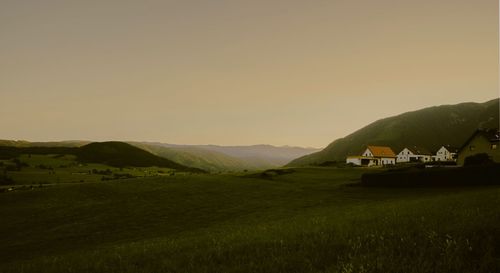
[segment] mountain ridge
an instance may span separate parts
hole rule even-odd
[[[150,151],[155,154],[172,160],[181,164],[204,169],[208,171],[231,171],[254,170],[279,167],[300,156],[311,153],[320,149],[311,148],[276,146],[265,144],[242,146],[199,145],[194,145],[172,144],[156,142],[129,142],[134,145]]]
[[[298,158],[285,165],[291,167],[320,164],[330,161],[344,161],[346,156],[358,154],[366,145],[377,145],[390,146],[397,153],[406,146],[421,146],[435,152],[441,145],[459,146],[479,127],[492,128],[498,128],[499,118],[499,98],[481,103],[468,102],[451,105],[432,106],[377,120],[346,136],[335,140],[324,149],[318,152]]]

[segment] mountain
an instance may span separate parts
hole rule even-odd
[[[291,147],[287,146],[279,147],[268,145],[236,146],[196,145],[179,145],[171,144],[146,142],[138,143],[130,142],[135,145],[152,153],[169,159],[181,164],[195,167],[210,171],[230,171],[253,170],[272,168],[282,166],[291,160],[298,157],[318,151],[320,149],[311,148]]]
[[[117,167],[124,167],[128,166],[141,167],[156,166],[170,168],[183,171],[199,172],[203,172],[202,170],[195,168],[187,167],[162,157],[160,157],[149,152],[124,142],[110,141],[112,142],[96,142],[85,145],[79,148],[77,154],[78,160],[84,162],[100,163]]]
[[[379,145],[390,146],[397,153],[406,146],[415,146],[424,147],[434,152],[442,145],[448,145],[460,147],[477,128],[499,128],[499,98],[483,103],[463,103],[455,105],[443,105],[410,112],[379,120],[343,138],[336,140],[321,151],[298,158],[290,162],[287,166],[299,166],[320,164],[329,161],[345,161],[346,156],[359,154],[366,145]]]

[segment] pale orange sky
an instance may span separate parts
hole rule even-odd
[[[0,139],[21,139],[37,141],[72,139],[101,140],[143,140],[185,144],[217,144],[228,145],[267,144],[322,147],[377,119],[424,107],[470,101],[482,102],[498,97],[498,2],[494,0],[465,0],[295,1],[240,1],[236,0],[218,1],[123,1],[87,1],[2,0],[0,8]]]

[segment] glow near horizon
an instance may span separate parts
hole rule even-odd
[[[1,139],[21,139],[37,141],[73,139],[155,141],[182,144],[204,144],[237,145],[264,144],[322,147],[378,119],[423,107],[472,101],[481,102],[498,97],[498,1],[380,1],[51,1],[1,1],[0,6],[0,117]]]

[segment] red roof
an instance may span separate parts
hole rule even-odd
[[[397,157],[396,155],[390,147],[382,146],[368,146],[369,151],[370,150],[374,157]]]

